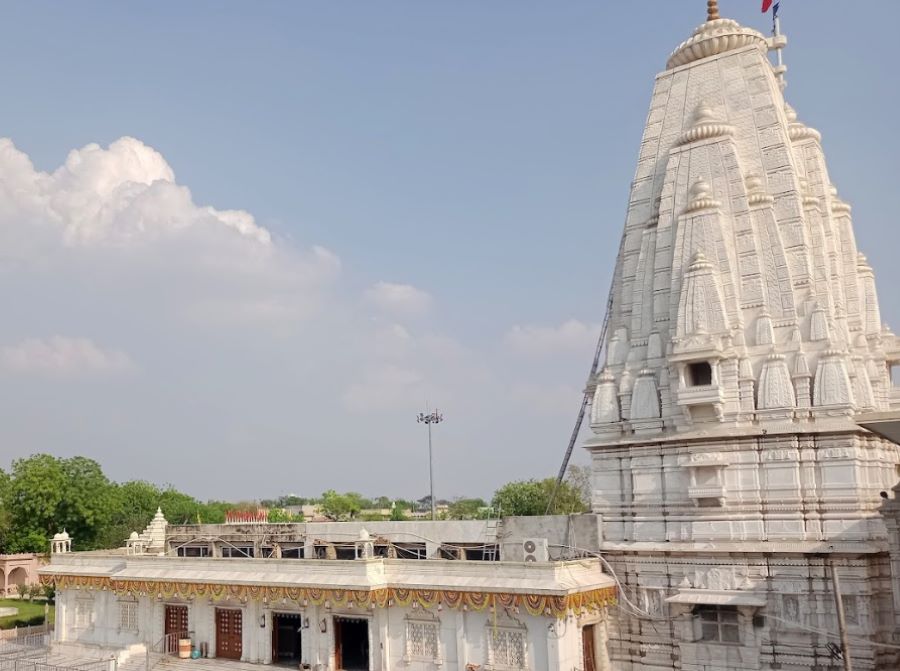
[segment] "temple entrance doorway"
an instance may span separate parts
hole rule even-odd
[[[238,660],[242,658],[242,611],[238,609],[227,609],[217,608],[215,612],[216,618],[216,656],[220,658]]]
[[[178,650],[178,644],[179,638],[189,637],[188,618],[188,606],[184,605],[179,605],[165,604],[164,621],[165,647],[167,653],[176,653]]]
[[[367,619],[334,617],[335,651],[335,668],[340,671],[369,671],[369,623]]]
[[[583,658],[583,667],[584,671],[596,671],[596,663],[594,641],[595,643],[595,629],[594,625],[587,625],[582,628]]]
[[[297,669],[301,661],[301,642],[302,616],[298,613],[272,613],[272,658],[273,664],[289,666]]]

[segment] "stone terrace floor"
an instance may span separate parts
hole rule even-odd
[[[227,660],[213,659],[181,659],[174,657],[166,657],[160,661],[153,667],[154,671],[195,671],[215,669],[221,671],[259,671],[264,665]],[[269,665],[263,668],[274,670],[279,669],[295,668],[283,666]]]

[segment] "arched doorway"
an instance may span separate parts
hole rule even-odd
[[[7,591],[11,594],[17,594],[17,586],[22,586],[28,583],[28,574],[25,568],[21,567],[16,567],[9,572],[7,580]]]

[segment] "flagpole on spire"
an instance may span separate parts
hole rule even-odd
[[[720,19],[720,16],[718,6],[718,0],[708,0],[707,5],[707,22],[715,20]]]
[[[780,0],[776,0],[772,6],[773,14],[773,35],[772,44],[776,53],[776,61],[777,65],[775,70],[782,92],[786,87],[785,73],[788,68],[784,65],[783,56],[783,49],[786,45],[787,41],[781,32],[779,11],[780,9]]]

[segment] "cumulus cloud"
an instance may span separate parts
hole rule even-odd
[[[402,284],[380,281],[367,289],[364,295],[367,301],[379,309],[390,313],[404,315],[419,315],[428,311],[432,303],[432,297],[426,292],[408,284]]]
[[[106,349],[86,338],[71,338],[55,336],[45,339],[27,339],[17,344],[0,348],[0,366],[9,371],[19,373],[32,373],[45,375],[74,376],[85,374],[116,374],[130,372],[136,369],[134,362],[125,352],[113,349]]]
[[[275,244],[269,231],[258,224],[250,213],[239,210],[222,210],[196,204],[188,188],[175,182],[174,172],[159,152],[135,139],[126,136],[103,148],[94,143],[70,152],[64,164],[52,172],[36,171],[29,158],[8,139],[0,139],[0,244],[7,267],[14,265],[72,273],[74,282],[131,285],[145,298],[152,294],[165,295],[168,309],[193,321],[207,319],[212,323],[259,323],[272,325],[297,322],[315,315],[342,269],[339,257],[319,245],[306,250]]]
[[[421,430],[412,419],[427,401],[448,413],[442,467],[450,493],[478,494],[509,478],[539,476],[546,445],[554,443],[558,420],[567,432],[570,390],[553,384],[570,379],[553,355],[591,347],[596,328],[572,321],[559,327],[516,327],[505,339],[515,352],[545,354],[546,376],[538,381],[535,366],[491,355],[494,343],[463,344],[450,334],[425,329],[433,297],[413,285],[380,281],[360,295],[341,283],[342,261],[334,252],[312,244],[304,246],[274,237],[249,213],[197,204],[160,153],[132,138],[123,138],[104,148],[93,144],[71,152],[62,167],[42,172],[8,140],[0,140],[0,304],[5,308],[0,333],[0,391],[7,401],[0,412],[0,439],[37,451],[64,448],[99,459],[114,477],[170,481],[172,459],[177,457],[184,480],[172,483],[200,496],[268,496],[287,486],[317,494],[327,486],[382,490],[404,495],[420,494],[416,480],[384,463],[401,463],[421,447]],[[309,469],[237,470],[222,454],[251,453],[263,463],[307,462]],[[512,466],[505,455],[473,473],[472,463],[484,463],[485,446],[505,441],[527,457]],[[129,352],[139,353],[140,384],[130,384],[128,395],[104,379],[139,369]],[[46,411],[46,398],[57,398],[52,422],[33,421]],[[379,450],[360,449],[361,427],[378,444]],[[61,378],[80,381],[101,377],[104,384],[58,384]],[[33,338],[33,334],[86,334],[93,336]],[[121,435],[129,435],[128,458],[121,451]],[[202,471],[211,475],[200,482],[188,474]]]
[[[537,356],[541,356],[572,353],[583,354],[591,352],[595,346],[602,327],[598,324],[587,324],[575,319],[571,319],[557,326],[515,326],[506,334],[506,342],[513,351],[519,354]]]
[[[27,156],[8,139],[0,139],[0,181],[5,187],[0,195],[5,213],[17,212],[57,227],[68,244],[124,243],[202,229],[226,229],[263,245],[271,244],[271,233],[256,224],[248,212],[229,210],[223,211],[195,205],[187,188],[176,184],[174,173],[161,154],[134,138],[123,137],[105,149],[94,143],[70,152],[64,164],[52,173],[37,171]]]

